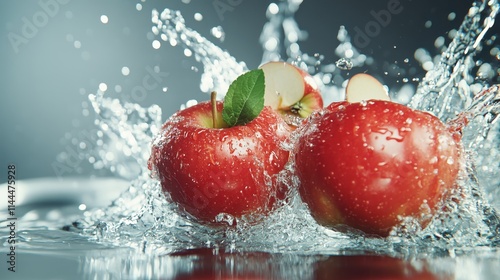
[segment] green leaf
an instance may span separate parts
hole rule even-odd
[[[222,114],[223,119],[230,127],[238,125],[244,125],[256,118],[260,113],[264,107],[265,80],[263,70],[259,69],[250,71],[238,77],[230,86],[224,100],[224,104]]]

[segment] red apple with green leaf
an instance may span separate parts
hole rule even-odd
[[[210,224],[227,223],[232,224],[235,218],[254,222],[266,215],[276,207],[278,201],[284,198],[286,189],[276,178],[289,159],[289,152],[280,146],[289,137],[290,129],[278,114],[269,107],[264,107],[264,74],[262,70],[253,70],[241,76],[231,85],[223,103],[215,100],[214,93],[211,102],[204,102],[180,111],[167,120],[153,143],[149,166],[159,179],[164,192],[186,213],[202,223]]]
[[[364,100],[379,93],[371,95],[369,86],[363,90],[347,92],[348,99],[361,102],[336,102],[331,104],[320,114],[316,115],[299,131],[300,135],[294,155],[297,175],[300,180],[299,191],[303,200],[308,206],[312,215],[320,224],[331,227],[346,225],[371,234],[387,236],[393,227],[401,222],[401,217],[410,216],[416,217],[424,227],[435,212],[440,202],[455,185],[461,163],[461,146],[453,132],[436,117],[428,113],[411,109],[403,105],[384,100]],[[351,85],[351,89],[362,88],[366,85]]]
[[[265,72],[265,105],[269,106],[281,114],[286,121],[290,124],[296,126],[301,123],[302,119],[306,118],[313,112],[323,108],[323,100],[317,85],[312,76],[305,71],[289,63],[276,61],[263,64],[260,68]]]

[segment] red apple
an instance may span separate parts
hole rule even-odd
[[[355,279],[360,280],[364,279],[395,280],[432,280],[436,279],[447,280],[451,280],[450,275],[445,272],[440,273],[433,271],[431,266],[426,261],[410,261],[382,255],[367,254],[363,255],[348,255],[335,255],[324,258],[315,262],[314,277],[311,279]]]
[[[309,206],[312,216],[321,224],[326,226],[347,225],[371,234],[387,236],[392,227],[400,223],[400,216],[414,216],[420,218],[423,226],[447,191],[454,186],[460,166],[460,146],[446,126],[437,117],[424,112],[413,110],[403,105],[385,101],[373,100],[367,102],[353,103],[343,102],[333,103],[325,109],[324,113],[313,117],[302,129],[295,151],[296,171],[300,180],[299,191],[304,202]],[[426,207],[430,211],[425,215]]]
[[[179,207],[202,223],[214,224],[219,222],[227,214],[235,218],[247,217],[249,222],[256,221],[275,207],[277,201],[285,196],[284,186],[279,184],[277,176],[288,160],[289,152],[281,148],[281,144],[289,135],[290,131],[286,123],[270,107],[265,107],[255,119],[245,125],[228,127],[221,117],[222,113],[223,103],[219,101],[214,109],[218,115],[218,122],[214,125],[212,115],[212,102],[203,102],[174,114],[164,125],[153,143],[149,166],[159,178],[163,189]]]
[[[281,255],[262,252],[231,251],[223,248],[201,248],[199,249],[190,249],[163,256],[173,264],[169,271],[169,276],[177,280],[185,280],[190,279],[205,280],[242,279],[249,280],[254,279],[258,280],[269,279],[314,279],[318,280],[331,279],[365,280],[369,279],[388,280],[431,280],[435,279],[448,280],[452,279],[449,271],[434,272],[428,260],[405,260],[398,258],[375,254],[369,252],[362,255],[354,255],[348,251],[346,255],[298,254],[292,255],[285,258]]]
[[[323,100],[313,77],[303,70],[291,64],[284,62],[269,62],[259,67],[264,71],[265,77],[265,105],[269,106],[280,113],[289,124],[296,125],[300,123],[302,119],[306,118],[313,112],[323,108]]]

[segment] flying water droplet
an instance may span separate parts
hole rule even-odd
[[[347,58],[341,58],[335,62],[336,67],[342,70],[351,70],[353,68],[353,64],[351,60]]]
[[[225,33],[222,27],[223,26],[215,26],[217,27],[213,27],[210,31],[211,35],[218,39],[222,42],[225,40]]]

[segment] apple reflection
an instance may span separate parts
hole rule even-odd
[[[373,255],[305,255],[272,254],[261,252],[229,252],[211,249],[193,249],[168,255],[167,257],[189,265],[190,269],[176,273],[173,279],[395,279],[451,279],[451,275],[436,274],[431,271],[428,264],[423,261],[408,261],[387,256]]]

